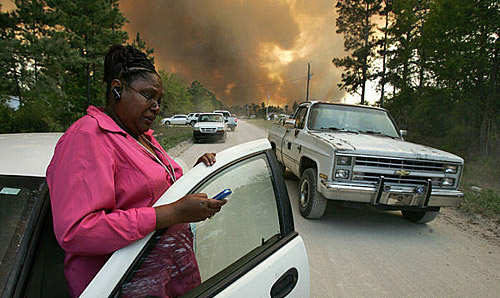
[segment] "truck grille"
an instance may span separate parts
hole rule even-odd
[[[203,127],[199,129],[201,130],[200,131],[203,133],[215,133],[217,129],[216,127]]]
[[[445,166],[444,163],[426,161],[414,160],[392,159],[388,158],[366,157],[355,157],[355,166],[366,166],[379,168],[390,169],[403,169],[411,171],[418,171],[438,173],[444,173]]]
[[[382,175],[385,178],[387,183],[393,184],[412,185],[421,185],[426,184],[428,179],[432,179],[433,186],[440,187],[440,178],[436,177],[436,174],[444,174],[445,168],[445,163],[421,160],[409,160],[385,158],[355,156],[355,166],[352,179],[355,181],[360,181],[373,183],[377,183]],[[394,173],[399,170],[409,171],[411,175],[401,175]]]

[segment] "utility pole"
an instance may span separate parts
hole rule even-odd
[[[309,100],[309,83],[311,78],[310,67],[310,63],[308,63],[308,67],[307,82],[306,100],[307,103]]]
[[[269,116],[268,115],[269,108],[270,94],[268,90],[267,99],[269,100],[267,100],[266,115],[266,121],[267,121]]]

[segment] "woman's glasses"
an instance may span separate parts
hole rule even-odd
[[[161,97],[155,100],[153,95],[143,92],[133,87],[129,84],[122,82],[123,85],[126,86],[142,96],[142,97],[146,99],[148,103],[154,101],[154,104],[159,107],[160,107],[161,101]]]

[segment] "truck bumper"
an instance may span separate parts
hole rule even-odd
[[[432,189],[432,185],[430,181],[426,184],[418,187],[406,186],[397,186],[386,184],[382,177],[377,185],[350,183],[346,183],[326,181],[321,181],[319,190],[325,198],[332,200],[350,201],[354,202],[367,203],[373,205],[382,205],[402,208],[407,207],[427,208],[428,207],[453,207],[459,205],[463,197],[463,193],[457,190]]]

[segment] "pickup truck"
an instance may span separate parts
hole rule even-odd
[[[223,114],[227,127],[232,131],[234,131],[237,125],[237,119],[234,115],[233,117],[230,112],[226,110],[216,110],[212,112],[214,113],[218,113]]]
[[[444,151],[408,142],[403,139],[406,131],[400,130],[387,110],[374,107],[313,101],[300,104],[291,118],[282,120],[271,127],[268,138],[283,170],[287,168],[295,175],[300,178],[298,203],[301,215],[306,218],[319,218],[323,216],[328,200],[369,204],[381,210],[400,210],[405,219],[417,223],[427,223],[436,218],[441,207],[458,206],[464,194],[458,189],[464,162],[462,158]]]

